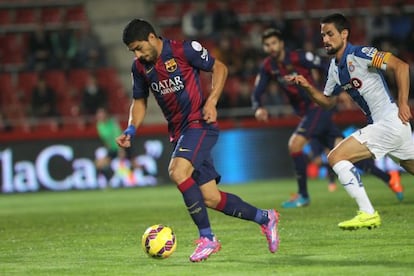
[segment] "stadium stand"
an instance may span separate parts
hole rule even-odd
[[[30,93],[37,79],[36,73],[27,69],[27,44],[28,34],[34,31],[38,22],[43,22],[47,31],[54,31],[64,20],[76,34],[86,24],[93,25],[84,0],[39,0],[35,1],[19,0],[0,0],[0,75],[1,85],[0,108],[10,121],[21,123],[14,128],[27,131],[31,121],[27,113]],[[286,21],[292,27],[291,32],[298,45],[304,46],[304,39],[319,41],[318,30],[313,31],[307,24],[318,25],[318,19],[328,11],[342,12],[353,18],[361,17],[368,13],[372,0],[339,0],[335,1],[317,0],[312,1],[294,0],[247,0],[243,1],[227,0],[237,12],[241,25],[242,34],[230,34],[237,38],[237,42],[232,46],[242,55],[242,59],[256,62],[253,67],[257,66],[261,58],[261,45],[256,45],[261,29],[256,26],[266,27],[274,23],[276,10],[281,10]],[[44,72],[48,82],[58,93],[58,106],[63,116],[61,127],[73,129],[82,128],[92,122],[95,118],[83,118],[79,111],[80,101],[80,91],[85,84],[88,72],[92,69],[96,72],[99,84],[108,90],[110,104],[110,111],[116,115],[124,117],[130,101],[130,95],[126,93],[115,67],[81,68],[75,66],[65,70],[54,68],[46,68]],[[157,22],[161,36],[177,39],[185,39],[181,26],[182,15],[191,8],[191,2],[183,0],[154,0],[149,3],[153,5],[152,14],[147,16]],[[233,103],[238,94],[238,88],[242,79],[251,78],[251,76],[237,74],[229,76],[225,89]],[[373,0],[380,5],[384,15],[389,15],[396,0]],[[216,48],[219,38],[213,34],[211,37],[202,37],[202,44],[211,49]],[[407,49],[397,49],[398,53],[414,65],[414,54],[411,46]],[[414,0],[403,1],[406,11],[411,17],[414,13]],[[218,6],[218,2],[213,0],[203,0],[207,3],[206,8],[211,14]],[[202,75],[202,83],[207,91],[210,84],[208,77]],[[312,50],[318,50],[319,45],[311,41]],[[240,72],[246,73],[247,64],[243,64]],[[249,48],[241,42],[240,35],[246,40]],[[256,56],[248,59],[244,57],[254,52]],[[364,33],[362,28],[359,33]]]

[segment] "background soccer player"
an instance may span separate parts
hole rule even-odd
[[[278,213],[274,210],[265,210],[259,209],[243,201],[236,195],[220,191],[217,187],[220,177],[214,166],[211,151],[217,140],[219,134],[216,105],[222,91],[227,75],[227,67],[221,62],[211,56],[207,50],[198,42],[176,41],[158,37],[153,28],[148,22],[138,19],[134,19],[124,28],[123,41],[136,57],[132,65],[133,87],[133,99],[129,114],[129,125],[122,135],[117,138],[118,144],[123,147],[130,147],[132,139],[144,119],[150,89],[163,112],[168,124],[170,139],[174,146],[169,167],[169,173],[171,180],[175,183],[182,194],[187,210],[198,228],[200,237],[197,241],[197,247],[189,259],[194,262],[204,260],[220,249],[221,245],[212,232],[206,207],[220,211],[227,215],[256,222],[260,225],[267,238],[270,252],[274,253],[278,249],[279,238],[277,233]],[[199,74],[199,70],[212,72],[212,87],[207,99],[201,88]]]
[[[369,228],[379,226],[381,222],[380,216],[371,203],[367,195],[359,174],[353,163],[366,158],[380,158],[387,154],[399,161],[400,165],[409,173],[414,174],[414,147],[410,122],[412,115],[408,104],[409,84],[409,68],[408,64],[388,52],[384,52],[372,47],[351,45],[348,41],[350,33],[350,23],[342,14],[333,14],[321,19],[321,32],[325,48],[328,54],[333,56],[330,65],[327,79],[323,93],[309,82],[304,75],[290,75],[286,79],[303,87],[315,102],[324,107],[334,107],[338,94],[345,90],[365,113],[368,122],[367,126],[354,132],[329,153],[328,159],[343,186],[350,196],[355,199],[359,209],[356,216],[350,220],[341,222],[337,225],[343,229],[357,229],[363,227]],[[381,70],[391,70],[394,74],[398,89],[398,98],[396,102],[391,95]]]
[[[310,203],[310,198],[307,186],[307,157],[303,150],[305,146],[310,140],[314,140],[322,146],[331,149],[343,139],[342,133],[332,121],[333,110],[326,110],[314,103],[303,88],[289,82],[284,79],[285,76],[298,74],[303,75],[310,84],[317,85],[314,77],[325,73],[321,58],[313,53],[300,50],[291,51],[285,48],[283,37],[279,30],[271,28],[264,31],[262,35],[262,42],[264,50],[268,55],[262,63],[256,81],[252,97],[253,107],[255,110],[255,117],[260,121],[267,121],[269,115],[267,109],[262,105],[261,98],[265,91],[270,80],[273,79],[277,82],[281,90],[285,93],[296,114],[301,117],[301,121],[290,138],[288,144],[290,155],[293,160],[294,168],[296,173],[298,188],[298,194],[282,204],[283,208],[292,208],[306,206]],[[397,197],[402,198],[402,187],[398,179],[391,179],[390,175],[380,170],[372,161],[365,160],[359,162],[358,166],[362,169],[375,175],[380,178],[392,188],[397,193]]]

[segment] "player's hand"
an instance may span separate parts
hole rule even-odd
[[[210,103],[207,101],[204,106],[203,109],[203,119],[208,123],[212,123],[216,122],[217,118],[217,110],[215,105]]]
[[[264,122],[268,121],[269,114],[268,113],[267,109],[262,107],[261,107],[257,109],[255,113],[255,117],[258,121],[262,121]]]
[[[129,148],[131,145],[131,137],[130,135],[122,134],[116,138],[116,143],[117,141],[118,146],[125,148]]]
[[[119,146],[125,148],[129,148],[131,145],[131,141],[132,137],[134,137],[136,133],[136,129],[135,126],[131,125],[129,125],[121,135],[116,138],[116,141]]]
[[[412,118],[412,115],[411,110],[408,104],[401,104],[403,105],[399,105],[399,111],[398,115],[401,120],[404,124],[408,123]]]
[[[287,81],[292,84],[294,84],[302,86],[304,88],[309,88],[311,86],[307,80],[306,78],[301,75],[287,75],[283,78]]]

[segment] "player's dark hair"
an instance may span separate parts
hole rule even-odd
[[[283,36],[280,30],[273,28],[269,28],[265,30],[264,30],[262,34],[262,42],[264,42],[264,40],[269,38],[272,37],[277,37],[278,39],[283,41]]]
[[[340,32],[342,32],[344,30],[348,30],[348,37],[350,36],[351,30],[350,23],[348,19],[343,15],[339,13],[335,13],[322,18],[320,21],[321,24],[334,24],[335,28]]]
[[[128,23],[124,29],[123,34],[123,42],[127,45],[135,41],[147,41],[148,39],[149,34],[152,33],[156,36],[156,33],[152,25],[148,22],[144,20],[140,19],[134,19]]]

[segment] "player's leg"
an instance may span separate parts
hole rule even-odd
[[[369,173],[377,177],[383,181],[387,187],[389,187],[395,194],[398,200],[403,200],[403,187],[400,180],[399,174],[397,171],[397,174],[393,173],[389,173],[382,170],[376,166],[375,162],[372,158],[368,158],[368,159],[361,160],[357,162],[355,162],[355,166],[363,170],[364,172]]]
[[[212,254],[216,252],[220,249],[221,245],[214,235],[211,228],[206,207],[202,193],[197,179],[198,173],[197,169],[202,165],[204,159],[209,157],[212,146],[216,143],[218,136],[218,129],[208,128],[204,129],[187,129],[180,138],[175,146],[169,167],[169,173],[170,177],[176,184],[182,195],[188,211],[190,215],[197,227],[199,232],[199,239],[196,240],[197,245],[195,250],[190,256],[190,260],[194,262],[200,261],[206,259]],[[221,176],[215,175],[207,181],[211,181]]]
[[[191,163],[186,158],[176,157],[171,160],[169,167],[169,172],[171,180],[175,182],[179,190],[182,194],[184,202],[191,217],[193,221],[196,225],[199,231],[200,236],[207,237],[213,239],[213,234],[211,230],[206,207],[204,203],[203,197],[200,189],[198,185],[192,176],[194,169]]]
[[[400,165],[409,173],[413,175],[414,175],[414,159],[410,159],[412,160],[402,160],[400,161]]]
[[[290,155],[293,161],[293,165],[296,176],[297,183],[298,187],[298,193],[289,200],[282,203],[282,207],[287,208],[293,208],[305,206],[309,205],[310,199],[307,187],[307,157],[303,151],[304,146],[307,144],[308,140],[304,135],[299,134],[296,132],[292,134],[289,140],[288,145]]]
[[[197,183],[206,183],[200,185],[200,187],[206,206],[221,212],[229,216],[255,222],[260,225],[268,240],[269,250],[273,253],[278,249],[279,239],[277,231],[278,217],[278,213],[274,210],[268,210],[260,209],[244,201],[237,195],[219,190],[217,184],[220,178],[214,167],[212,160],[209,158],[203,162],[203,163],[193,175]]]
[[[379,226],[381,222],[379,215],[374,209],[367,195],[358,171],[352,162],[356,162],[360,160],[372,157],[372,154],[365,144],[362,144],[352,136],[351,136],[340,142],[328,155],[328,159],[330,164],[337,175],[339,180],[349,195],[356,200],[359,210],[357,216],[350,220],[342,222],[338,224],[339,228],[350,230],[365,227],[369,228]]]
[[[211,229],[206,206],[204,202],[204,199],[200,188],[192,176],[194,169],[190,161],[184,158],[178,157],[174,157],[170,163],[169,170],[171,179],[176,183],[178,188],[182,194],[185,204],[189,213],[199,232],[199,237],[196,242],[197,246],[193,253],[190,256],[190,261],[195,262],[201,261],[207,259],[210,255],[219,251],[221,247],[220,242],[215,237]]]

